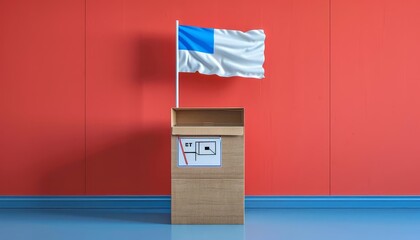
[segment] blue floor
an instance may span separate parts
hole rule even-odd
[[[407,239],[420,240],[420,209],[310,209],[270,209],[246,210],[246,225],[170,225],[170,215],[167,211],[106,210],[26,210],[0,209],[0,239],[38,239],[42,240],[55,239],[159,239],[192,240],[206,239],[213,240],[232,240],[241,239],[254,240],[283,239],[287,240],[298,239],[320,239],[325,240],[332,239],[336,240],[351,239],[385,239],[400,240]]]

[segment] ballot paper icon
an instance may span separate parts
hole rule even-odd
[[[197,154],[200,155],[216,155],[216,141],[208,141],[206,142],[196,142],[198,151]]]

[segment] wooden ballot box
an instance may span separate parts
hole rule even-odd
[[[171,177],[172,187],[171,218],[172,224],[244,224],[244,108],[172,108],[172,138]]]

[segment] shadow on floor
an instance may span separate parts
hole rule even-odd
[[[97,221],[103,221],[110,222],[110,221],[139,223],[144,224],[170,224],[171,222],[169,210],[167,211],[162,210],[160,211],[155,210],[152,212],[140,209],[41,209],[26,209],[24,210],[14,210],[15,213],[19,212],[23,215],[28,216],[35,216],[45,218],[55,218],[59,220],[64,219],[69,219],[76,220],[79,218],[84,221],[89,219],[93,219]]]

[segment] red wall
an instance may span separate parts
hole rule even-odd
[[[332,147],[331,184],[332,194],[420,194],[420,147],[420,2],[416,0],[369,0],[334,0],[332,6],[331,97],[331,118],[332,124],[331,139]]]
[[[224,78],[194,74],[181,74],[181,107],[207,107],[242,106],[246,108],[246,195],[263,195],[420,194],[420,175],[416,173],[420,166],[420,98],[417,94],[420,90],[420,30],[420,2],[415,0],[265,0],[219,0],[203,3],[199,1],[77,0],[22,0],[0,1],[0,195],[170,194],[170,108],[174,106],[175,38],[175,18],[183,24],[242,30],[262,28],[266,31],[266,78],[262,80],[239,78]]]

